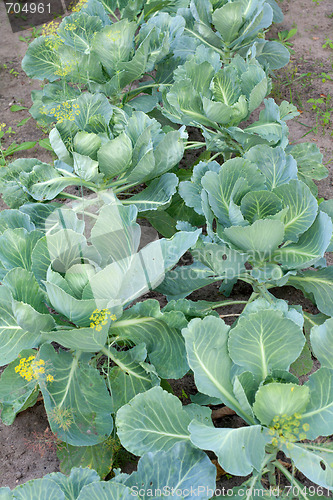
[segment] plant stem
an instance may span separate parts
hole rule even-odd
[[[249,301],[241,300],[225,300],[227,301],[218,302],[211,307],[211,309],[214,309],[225,306],[237,304],[247,304],[248,302]]]
[[[293,475],[281,464],[279,460],[276,460],[274,463],[275,467],[279,469],[290,482],[292,486],[295,483],[298,488],[298,492],[304,499],[305,500],[309,500],[309,496],[307,496],[305,492],[304,494],[304,489],[303,485],[300,485]]]

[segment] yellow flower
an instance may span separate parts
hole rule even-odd
[[[75,5],[71,4],[69,8],[69,10],[72,10],[72,12],[79,12],[82,8],[86,7],[85,3],[86,4],[88,0],[79,0]]]
[[[90,327],[91,328],[95,328],[97,332],[102,330],[102,325],[106,325],[108,321],[108,315],[113,322],[117,319],[115,315],[111,313],[109,309],[102,309],[104,310],[95,309],[89,319],[91,320]]]
[[[38,380],[41,375],[45,374],[45,361],[42,359],[36,361],[36,356],[32,355],[27,358],[20,358],[20,362],[15,368],[15,372],[19,374],[23,378],[24,378],[29,382],[34,379]],[[54,379],[52,375],[47,375],[46,380],[52,382]]]
[[[0,131],[6,127],[6,124],[4,123],[0,123]]]
[[[295,441],[306,439],[306,435],[304,432],[300,433],[300,423],[301,415],[297,413],[293,415],[279,415],[275,416],[272,420],[273,425],[269,426],[268,431],[269,435],[273,436],[271,443],[275,446],[286,444],[289,449]],[[305,423],[302,427],[305,432],[310,428],[309,424]]]

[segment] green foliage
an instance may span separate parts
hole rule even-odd
[[[181,377],[188,371],[184,343],[179,330],[188,323],[182,311],[161,312],[157,301],[152,300],[137,304],[123,312],[123,308],[163,280],[165,272],[175,265],[183,253],[196,242],[200,232],[179,232],[170,240],[158,239],[139,250],[140,226],[135,222],[137,211],[134,206],[126,207],[104,194],[106,203],[93,212],[75,212],[71,209],[55,203],[47,205],[27,204],[20,210],[8,210],[1,213],[0,221],[3,243],[1,247],[2,282],[1,291],[1,365],[9,363],[0,380],[0,395],[3,422],[10,424],[17,413],[34,404],[40,389],[42,393],[52,431],[63,441],[72,446],[93,446],[106,440],[113,430],[113,414],[138,393],[159,384],[160,378]],[[59,349],[55,351],[50,342],[56,342],[68,350]],[[103,354],[106,358],[102,366],[96,364]],[[124,346],[133,347],[123,352],[119,349]],[[91,200],[91,211],[98,200]],[[83,236],[84,228],[90,237]]]
[[[302,316],[282,301],[270,303],[261,299],[248,305],[235,326],[230,329],[222,319],[210,316],[193,319],[183,331],[189,365],[193,371],[196,384],[201,393],[218,398],[238,413],[249,425],[241,428],[214,428],[209,418],[209,410],[192,404],[182,408],[177,398],[157,387],[139,395],[118,411],[116,422],[120,439],[125,447],[140,455],[148,450],[169,449],[175,440],[190,442],[198,448],[215,451],[221,466],[228,473],[245,476],[252,472],[260,479],[267,464],[275,465],[277,450],[281,449],[297,463],[297,467],[319,485],[331,489],[330,479],[332,472],[329,449],[324,446],[313,447],[302,442],[305,438],[314,439],[320,434],[329,435],[332,431],[332,420],[333,396],[330,382],[332,375],[330,368],[322,368],[310,376],[309,381],[300,387],[298,379],[288,372],[291,363],[298,358],[305,341],[302,331]],[[310,468],[302,457],[308,455],[314,466]],[[326,467],[318,466],[321,460]],[[289,339],[283,341],[283,334]]]
[[[214,162],[200,163],[194,167],[191,181],[181,181],[179,191],[188,206],[192,207],[199,214],[205,214],[208,236],[200,238],[193,255],[198,270],[194,279],[190,280],[180,289],[173,285],[175,273],[170,273],[159,289],[170,297],[179,298],[206,284],[201,278],[215,280],[224,279],[226,283],[239,278],[251,283],[257,293],[261,293],[261,284],[268,286],[283,286],[289,278],[290,284],[304,281],[301,273],[295,276],[298,271],[316,264],[322,265],[322,259],[330,244],[332,231],[331,220],[325,212],[318,210],[318,203],[305,183],[297,179],[296,161],[291,155],[287,155],[280,147],[272,148],[262,145],[251,148],[243,158],[230,159],[221,166]],[[319,308],[324,314],[328,312],[328,299],[325,294],[324,306],[315,298]],[[307,271],[313,275],[330,272],[330,268],[318,271]],[[251,270],[246,270],[244,266],[246,260],[251,266]],[[187,268],[179,268],[178,275],[183,271],[186,276]],[[197,266],[201,266],[201,275]]]

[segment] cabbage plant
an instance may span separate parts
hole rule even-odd
[[[331,345],[329,334],[332,320],[312,329],[311,336],[312,347],[322,367],[314,372],[303,386],[289,370],[291,364],[297,360],[305,343],[302,314],[282,300],[268,301],[260,299],[248,304],[236,323],[230,329],[221,318],[211,316],[193,319],[183,331],[189,365],[192,369],[198,390],[207,396],[206,403],[223,403],[234,410],[243,420],[246,425],[236,428],[215,427],[212,422],[210,408],[191,409],[191,405],[183,407],[177,398],[157,387],[137,396],[118,411],[116,419],[119,437],[126,448],[139,456],[161,450],[168,452],[179,442],[191,444],[195,448],[214,451],[222,468],[230,474],[242,476],[253,475],[242,487],[248,489],[247,494],[252,497],[253,490],[260,491],[260,496],[265,495],[265,489],[261,483],[262,477],[268,474],[271,487],[275,484],[275,468],[279,469],[292,483],[302,488],[276,456],[281,450],[302,473],[312,481],[329,491],[333,490],[332,448],[329,443],[314,441],[320,436],[330,436],[333,431],[331,414],[333,406],[332,379],[332,360],[326,355]],[[238,488],[234,488],[234,496],[238,497]],[[311,498],[305,493],[302,498]]]
[[[207,235],[200,238],[193,254],[195,261],[191,266],[180,267],[167,275],[159,290],[174,299],[184,297],[194,290],[214,281],[223,280],[222,290],[228,294],[238,278],[251,284],[256,294],[268,297],[268,289],[289,284],[301,289],[315,302],[322,314],[333,315],[331,266],[326,267],[324,253],[331,250],[332,224],[330,206],[319,205],[307,184],[298,179],[297,163],[293,156],[285,153],[282,148],[271,148],[262,145],[251,148],[243,157],[229,160],[221,166],[215,162],[199,163],[194,169],[191,181],[181,182],[179,190],[186,204],[205,217],[207,226]],[[318,270],[302,271],[312,266]],[[178,226],[191,228],[186,222]]]
[[[264,66],[273,70],[281,68],[289,62],[289,52],[282,44],[265,40],[264,35],[265,29],[269,28],[272,23],[282,22],[283,18],[282,11],[275,0],[224,0],[217,2],[213,0],[191,0],[189,8],[179,10],[186,20],[186,27],[181,41],[182,45],[179,50],[189,53],[194,51],[197,46],[203,43],[214,50],[219,56],[223,62],[228,62],[237,52],[244,56],[249,52]]]
[[[90,205],[76,211],[58,204],[26,204],[19,210],[6,210],[0,213],[1,308],[0,331],[0,365],[8,365],[3,372],[0,381],[1,418],[6,425],[11,424],[17,413],[34,404],[41,390],[52,431],[63,441],[72,446],[93,446],[106,440],[113,431],[113,414],[137,393],[160,384],[161,379],[182,377],[188,370],[183,339],[179,330],[188,323],[185,315],[179,311],[161,312],[157,300],[132,303],[163,280],[164,273],[176,264],[183,253],[196,242],[200,232],[179,232],[171,240],[157,239],[140,249],[140,227],[136,222],[137,209],[133,206],[125,207],[112,197],[104,197],[104,204],[90,199]]]
[[[64,193],[64,189],[70,186],[89,189],[91,193],[104,191],[112,188],[116,194],[125,192],[130,188],[142,183],[149,184],[146,189],[124,200],[124,204],[135,204],[141,213],[162,208],[169,203],[178,183],[178,179],[174,173],[169,173],[183,158],[186,135],[184,129],[164,131],[158,122],[141,111],[133,112],[131,116],[111,105],[103,94],[95,94],[85,93],[72,102],[71,115],[67,116],[54,127],[50,134],[51,144],[58,157],[53,166],[34,159],[19,159],[0,171],[0,187],[5,201],[11,208],[19,208],[24,202],[52,200],[57,197],[81,198],[77,195]]]
[[[174,82],[171,86],[161,87],[163,98],[163,106],[161,110],[164,116],[175,123],[190,125],[201,128],[206,141],[207,150],[218,151],[224,154],[241,154],[252,146],[257,144],[280,145],[284,147],[288,144],[288,128],[285,121],[298,115],[296,108],[285,101],[279,106],[271,99],[264,100],[271,90],[271,80],[254,57],[247,60],[238,55],[234,57],[230,63],[222,66],[218,55],[213,50],[200,45],[193,56],[174,71]],[[239,127],[263,101],[266,108],[260,112],[259,120],[250,124],[243,129]]]
[[[121,20],[112,15],[113,2],[100,2],[96,0],[88,0],[79,11],[64,18],[60,24],[54,21],[44,28],[43,35],[35,39],[29,46],[22,63],[23,69],[30,78],[42,80],[47,79],[49,83],[41,90],[32,92],[33,104],[31,110],[32,116],[43,124],[51,123],[57,120],[57,112],[66,110],[66,106],[76,97],[85,91],[103,93],[115,104],[121,104],[131,100],[141,91],[151,94],[158,86],[153,79],[139,83],[143,76],[153,71],[159,63],[172,53],[175,42],[183,33],[185,25],[183,17],[169,15],[166,11],[160,14],[159,21],[144,25],[141,31],[139,22],[125,15]],[[146,101],[139,100],[132,104],[139,109],[143,107],[153,108],[156,103],[155,95],[146,95]],[[132,4],[122,2],[125,9],[130,10]],[[184,5],[184,1],[179,0],[178,5]],[[138,7],[138,2],[133,2],[132,6]],[[134,90],[139,86],[140,91]]]

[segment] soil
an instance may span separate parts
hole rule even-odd
[[[318,0],[317,4],[312,0],[284,0],[279,3],[285,15],[283,23],[273,26],[268,33],[269,39],[277,39],[279,32],[297,27],[297,33],[291,40],[293,53],[289,65],[276,73],[271,96],[279,102],[285,99],[294,103],[301,112],[301,116],[288,122],[291,143],[315,141],[323,155],[323,161],[329,169],[329,176],[318,183],[319,196],[328,199],[333,197],[332,181],[333,177],[333,101],[331,101],[332,119],[328,125],[316,127],[316,112],[312,110],[308,100],[333,95],[333,51],[331,47],[322,48],[327,38],[333,39],[332,19],[333,11],[333,0]],[[60,470],[54,444],[50,439],[47,419],[42,402],[18,415],[12,426],[6,427],[0,421],[0,486],[8,486],[12,488],[33,478],[39,478],[47,473]],[[5,11],[4,3],[0,1],[0,30],[2,42],[0,49],[0,122],[12,126],[16,134],[6,140],[5,147],[13,140],[17,142],[34,141],[47,137],[37,126],[32,118],[22,127],[15,126],[23,119],[29,117],[28,111],[24,110],[14,113],[9,110],[13,104],[19,104],[30,108],[31,104],[30,94],[33,89],[38,89],[41,82],[29,80],[21,69],[21,61],[27,47],[27,43],[20,41],[19,37],[29,37],[33,31],[12,33]],[[277,297],[283,298],[292,304],[300,304],[313,314],[317,309],[296,290],[290,287],[273,291]],[[180,381],[170,381],[176,394],[186,403],[190,395],[195,393],[196,389],[191,374]],[[194,293],[189,297],[193,300],[222,300],[218,290],[218,284],[214,284]],[[33,149],[17,153],[14,157],[35,157],[46,162],[51,162],[53,158],[51,153],[37,145]],[[245,479],[222,474],[217,484],[219,488],[231,488],[242,483]],[[247,299],[251,292],[250,286],[239,282],[233,289],[232,299]],[[218,425],[237,427],[243,424],[238,416],[226,416],[218,421]],[[231,308],[223,308],[223,314],[240,314],[242,306],[235,306]],[[166,300],[154,292],[150,292],[144,298],[152,297],[158,298],[164,306]],[[193,164],[193,157],[186,156],[181,166]],[[232,316],[224,319],[230,324],[235,320]],[[8,208],[0,199],[0,209]],[[303,483],[309,485],[302,477]]]

